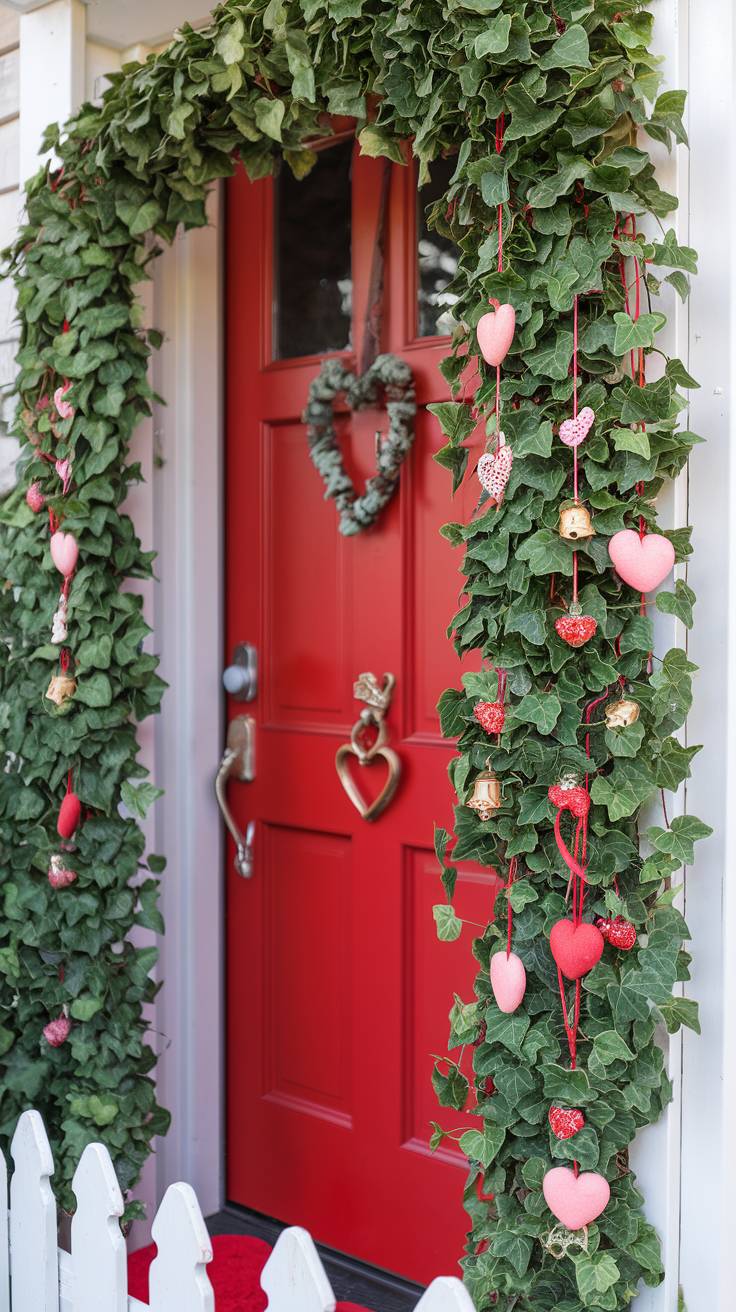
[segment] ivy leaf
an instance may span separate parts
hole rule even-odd
[[[667,1001],[658,1003],[657,1009],[661,1014],[670,1035],[675,1033],[684,1025],[700,1035],[701,1029],[698,1003],[694,1000],[674,996]]]
[[[503,1259],[510,1264],[517,1276],[522,1277],[526,1273],[532,1256],[534,1244],[530,1237],[507,1230],[499,1230],[491,1241],[490,1250],[493,1255]]]
[[[599,1252],[591,1254],[586,1253],[576,1254],[573,1258],[577,1285],[581,1300],[587,1306],[592,1306],[594,1302],[600,1307],[600,1301],[593,1296],[606,1293],[619,1280],[620,1272],[617,1264],[610,1253]]]
[[[502,54],[508,47],[512,20],[510,16],[501,14],[487,23],[482,31],[475,40],[474,51],[476,59],[483,59],[490,55]]]
[[[674,818],[668,830],[654,826],[645,831],[647,840],[656,851],[672,856],[682,865],[691,865],[694,860],[694,843],[712,834],[712,828],[701,821],[697,817],[687,815]]]
[[[549,735],[554,728],[561,713],[561,704],[558,696],[555,692],[545,693],[532,692],[524,696],[512,712],[514,720],[533,724],[542,735]]]
[[[652,777],[644,766],[633,760],[617,760],[611,774],[607,776],[597,776],[593,782],[590,792],[591,798],[594,803],[606,806],[612,823],[632,815],[651,796],[655,786]]]
[[[453,908],[445,904],[437,904],[432,908],[436,926],[437,938],[441,941],[454,941],[460,937],[462,930],[462,922],[456,915]]]
[[[557,573],[567,576],[572,576],[572,567],[573,554],[566,542],[552,529],[542,528],[526,538],[516,552],[516,559],[528,563],[531,573],[535,575]]]
[[[688,629],[692,628],[693,620],[693,608],[696,598],[692,589],[683,580],[677,579],[674,592],[658,592],[656,596],[656,607],[662,613],[675,615]]]
[[[661,244],[654,241],[652,263],[656,265],[664,265],[674,269],[681,269],[692,274],[697,274],[697,252],[691,247],[679,245],[674,229],[669,228]]]
[[[432,1085],[440,1105],[444,1107],[451,1107],[457,1110],[461,1110],[465,1107],[469,1091],[468,1081],[455,1065],[450,1064],[447,1074],[443,1073],[438,1062],[435,1063],[432,1075]]]
[[[223,29],[215,41],[214,46],[216,52],[226,65],[237,64],[244,60],[245,51],[242,42],[244,31],[244,24],[242,18],[236,18],[233,22]]]
[[[470,1159],[478,1162],[485,1168],[490,1166],[503,1144],[507,1133],[503,1128],[487,1124],[482,1132],[471,1130],[462,1135],[459,1141],[462,1152]]]
[[[585,68],[590,68],[589,45],[587,33],[581,25],[575,24],[568,27],[565,32],[560,35],[549,50],[539,59],[539,67],[544,71],[557,68],[568,70],[572,67]]]
[[[690,763],[695,755],[702,749],[698,745],[684,747],[674,737],[668,737],[662,742],[653,762],[654,778],[656,786],[674,792],[690,775]]]
[[[282,126],[286,107],[284,101],[274,98],[260,97],[255,103],[254,112],[257,125],[261,132],[268,137],[276,141],[282,141]]]
[[[616,1061],[621,1060],[628,1062],[633,1060],[635,1055],[615,1029],[609,1029],[596,1035],[593,1044],[593,1050],[598,1060],[606,1067]]]
[[[666,323],[666,317],[658,313],[641,313],[638,318],[633,318],[630,314],[622,312],[616,312],[613,317],[616,326],[616,330],[613,350],[615,355],[621,356],[639,348],[649,348],[653,346],[656,334]]]
[[[122,784],[121,791],[122,801],[131,814],[144,820],[150,807],[159,797],[163,796],[163,790],[147,782],[135,785],[126,781]]]
[[[476,422],[473,418],[471,407],[463,402],[439,402],[430,404],[426,408],[438,420],[443,433],[448,439],[451,445],[456,446],[463,442],[474,430]]]

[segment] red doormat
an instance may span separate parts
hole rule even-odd
[[[215,1293],[216,1312],[265,1312],[268,1300],[260,1285],[261,1272],[272,1250],[263,1240],[248,1236],[219,1235],[212,1238],[213,1259],[206,1269]],[[156,1252],[156,1245],[152,1244],[128,1255],[128,1294],[148,1304],[148,1271]],[[354,1303],[337,1303],[336,1312],[368,1312]]]

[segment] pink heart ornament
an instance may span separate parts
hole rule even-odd
[[[625,529],[616,533],[609,541],[609,555],[616,570],[623,581],[642,593],[652,591],[664,580],[673,568],[675,561],[675,551],[670,539],[658,534],[646,534],[642,539],[635,530]]]
[[[481,485],[493,500],[499,502],[503,495],[511,473],[513,461],[513,452],[511,447],[505,443],[504,436],[500,434],[502,444],[496,453],[485,452],[480,458],[477,468],[477,473]]]
[[[78,546],[73,534],[59,530],[52,535],[50,542],[50,548],[52,560],[58,571],[66,578],[73,574],[78,560]]]
[[[575,448],[583,442],[595,421],[595,413],[591,407],[586,406],[581,409],[577,417],[566,420],[560,425],[559,435],[562,442],[569,447]]]
[[[555,1167],[546,1172],[543,1181],[543,1192],[546,1203],[552,1213],[568,1230],[575,1231],[592,1223],[605,1209],[610,1199],[610,1187],[608,1181],[598,1172],[583,1172],[576,1176],[572,1169],[565,1167]]]
[[[500,365],[511,346],[515,329],[515,310],[511,304],[500,304],[497,309],[489,311],[482,316],[477,325],[476,330],[479,348],[486,363],[493,366]]]
[[[54,402],[57,412],[62,420],[66,420],[72,418],[75,413],[75,409],[73,405],[65,400],[65,396],[70,389],[72,385],[70,381],[66,381],[63,386],[56,389],[54,393]]]
[[[507,955],[503,950],[491,957],[490,968],[490,977],[493,994],[500,1011],[506,1014],[512,1014],[518,1007],[524,998],[526,987],[526,972],[522,961],[513,951]]]

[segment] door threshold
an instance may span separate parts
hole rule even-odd
[[[338,1302],[352,1302],[373,1312],[413,1312],[423,1291],[422,1286],[317,1243],[316,1247]],[[206,1220],[210,1235],[227,1234],[250,1235],[263,1240],[273,1246],[282,1230],[286,1228],[284,1223],[229,1202],[223,1209]]]

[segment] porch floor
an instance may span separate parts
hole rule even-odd
[[[375,1312],[413,1312],[423,1290],[420,1286],[389,1273],[371,1267],[354,1259],[317,1244],[319,1253],[337,1300],[355,1303]],[[233,1205],[228,1206],[205,1220],[211,1235],[224,1234],[249,1235],[259,1238],[273,1245],[285,1225],[275,1220]]]

